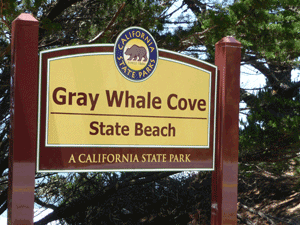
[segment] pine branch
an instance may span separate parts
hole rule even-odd
[[[57,208],[59,208],[54,205],[46,203],[40,200],[39,198],[35,197],[35,202],[43,207],[48,208],[55,210],[56,210]]]
[[[0,211],[0,215],[6,210],[8,206],[7,205],[7,201],[1,206]]]
[[[6,55],[10,54],[11,50],[11,45],[9,44],[6,48],[5,50],[0,53],[0,58],[4,57]]]
[[[278,153],[278,149],[271,149],[267,152],[266,153],[262,153],[264,149],[260,149],[262,150],[255,154],[253,154],[253,153],[241,156],[240,155],[238,161],[241,162],[277,162],[284,161],[298,157],[298,155],[300,151],[300,149],[296,149],[293,151],[288,152]]]
[[[3,3],[3,0],[1,0],[0,5],[0,12],[1,22],[7,27],[11,34],[11,27],[7,22],[5,16],[3,14],[3,9],[5,9],[9,6],[8,5],[7,3]]]
[[[84,1],[85,0],[58,0],[58,2],[56,4],[49,13],[47,17],[48,19],[52,21],[58,16],[66,9],[72,5],[76,3]]]
[[[112,19],[109,23],[104,30],[104,31],[101,32],[95,37],[91,40],[90,39],[89,43],[93,43],[102,38],[106,32],[110,29],[113,24],[122,10],[125,6],[125,2],[123,2],[123,3],[116,13]]]
[[[7,204],[8,192],[8,188],[5,189],[5,190],[1,192],[0,199],[0,207],[1,205],[0,212],[0,216],[7,208]]]
[[[257,211],[252,208],[242,204],[240,204],[240,206],[248,211],[257,215],[268,221],[270,224],[275,225],[276,223],[267,215],[259,211]]]
[[[125,182],[118,182],[115,184],[110,185],[101,190],[97,193],[93,195],[90,195],[76,199],[67,204],[63,204],[51,213],[44,218],[39,221],[34,223],[36,225],[42,225],[58,219],[70,217],[78,212],[83,211],[88,207],[94,205],[105,204],[106,201],[110,199],[113,195],[117,194],[120,189],[124,189],[131,186],[141,185],[149,183],[169,176],[179,172],[161,172],[159,173],[154,173],[150,176],[140,176],[139,174],[131,179]],[[138,179],[142,177],[144,179]]]
[[[240,89],[240,101],[244,101],[250,108],[255,106],[258,100],[257,96],[255,96],[255,95],[248,92],[245,89],[241,88]]]
[[[5,159],[1,159],[0,163],[1,161],[0,166],[0,174],[2,175],[4,171],[8,168],[8,157],[3,158]]]
[[[182,2],[181,6],[180,6],[176,9],[170,13],[166,15],[163,15],[169,10],[165,10],[159,18],[162,19],[166,19],[164,18],[170,17],[184,6],[184,2]]]

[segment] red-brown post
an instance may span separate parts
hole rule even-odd
[[[11,89],[11,125],[9,159],[9,181],[8,204],[8,224],[33,224],[34,208],[34,196],[35,178],[36,156],[37,116],[38,82],[38,22],[34,17],[29,14],[23,13],[12,22],[12,38],[11,42],[12,52]]]
[[[218,67],[218,87],[217,114],[216,155],[215,170],[212,175],[212,190],[211,213],[211,224],[214,225],[237,224],[237,196],[238,174],[238,157],[239,135],[239,112],[240,90],[240,73],[241,51],[241,43],[232,37],[226,37],[215,44],[215,63]]]

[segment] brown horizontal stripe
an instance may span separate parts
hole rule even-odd
[[[59,112],[51,112],[51,114],[69,115],[77,115],[94,116],[108,116],[125,117],[138,117],[155,118],[162,118],[179,119],[188,119],[201,120],[205,120],[208,118],[194,117],[181,117],[163,116],[159,116],[141,115],[131,115],[113,114],[101,114],[83,113],[77,113]]]

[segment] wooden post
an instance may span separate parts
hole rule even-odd
[[[216,155],[215,170],[212,174],[212,190],[211,213],[211,225],[237,224],[237,196],[238,174],[238,157],[239,135],[239,112],[240,90],[240,72],[241,50],[241,43],[236,40],[232,37],[226,37],[215,44],[215,63],[218,67],[218,87],[217,114]]]
[[[10,132],[9,169],[8,211],[8,224],[33,224],[34,208],[34,194],[35,180],[37,129],[38,71],[38,22],[34,17],[29,14],[23,13],[12,22],[12,37],[11,44],[12,48],[11,81],[11,102],[10,117],[11,121]]]

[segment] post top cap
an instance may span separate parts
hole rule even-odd
[[[20,21],[18,20],[23,21],[33,22],[37,22],[39,21],[30,14],[28,13],[22,13],[13,21]]]
[[[235,39],[235,38],[231,36],[226,36],[228,37],[223,37],[220,41],[216,43],[216,45],[219,44],[226,44],[241,45],[241,43]]]

